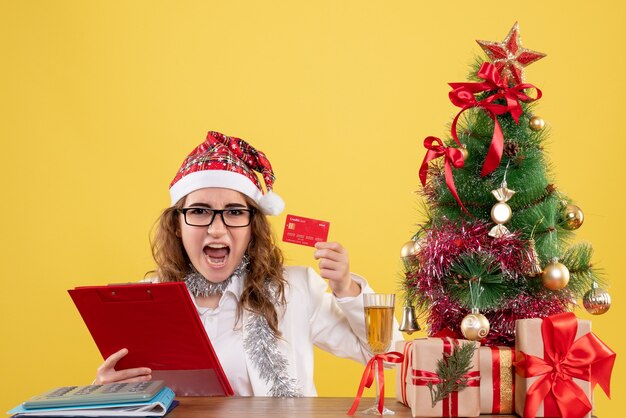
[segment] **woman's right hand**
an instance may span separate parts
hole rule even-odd
[[[144,367],[120,370],[115,370],[115,367],[118,361],[128,354],[128,349],[124,348],[109,356],[98,368],[94,384],[120,383],[131,382],[139,382],[152,380],[151,369]]]

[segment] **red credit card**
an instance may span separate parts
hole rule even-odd
[[[316,242],[326,241],[329,233],[329,222],[318,220],[292,215],[287,215],[285,225],[282,241],[286,242],[309,246],[314,246]]]

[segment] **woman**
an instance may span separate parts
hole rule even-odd
[[[349,272],[349,261],[347,251],[339,243],[317,243],[314,256],[319,262],[320,275],[328,281],[328,285],[309,267],[284,267],[282,253],[275,243],[266,215],[279,215],[285,204],[272,190],[274,179],[272,168],[265,155],[242,140],[210,131],[205,141],[193,150],[185,160],[170,186],[171,206],[161,214],[152,247],[157,267],[153,281],[185,281],[197,307],[198,313],[236,396],[317,396],[313,380],[313,344],[338,356],[351,358],[364,364],[371,356],[367,348],[361,293],[372,292],[364,279]],[[105,360],[97,372],[96,383],[151,380],[151,370],[147,368],[115,370],[115,365],[128,351],[122,349]],[[265,195],[255,171],[262,175],[267,191]],[[329,286],[333,294],[325,292]]]

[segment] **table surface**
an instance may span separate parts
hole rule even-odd
[[[306,418],[311,417],[346,417],[354,399],[350,398],[315,397],[293,398],[248,397],[178,397],[180,403],[166,418],[197,418],[226,417],[230,418],[243,417],[269,417],[273,418],[290,417]],[[399,403],[394,399],[386,398],[385,406],[395,411],[395,417],[403,418],[412,416],[409,408]],[[358,412],[374,404],[374,398],[363,398],[355,416],[364,416]],[[481,415],[485,418],[490,417],[513,417],[510,415]]]

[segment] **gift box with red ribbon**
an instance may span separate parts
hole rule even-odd
[[[569,312],[542,319],[526,319],[516,321],[515,401],[517,414],[526,418],[543,417],[590,418],[592,409],[592,392],[596,384],[600,385],[606,394],[610,396],[610,378],[616,354],[592,333],[590,321],[577,319],[574,314]]]
[[[480,413],[480,392],[479,352],[478,347],[481,345],[477,342],[448,338],[424,338],[406,342],[398,342],[395,350],[404,354],[404,361],[397,366],[396,400],[410,407],[414,417],[477,417]],[[441,383],[445,383],[436,373],[438,361],[443,359],[464,344],[470,344],[476,347],[470,360],[471,368],[462,378],[466,385],[463,389],[452,392],[433,406],[433,398],[429,385],[436,386]]]
[[[514,370],[513,363],[515,359],[514,348],[501,346],[494,346],[492,347],[480,347],[479,351],[480,361],[480,404],[481,414],[512,414],[514,411]]]

